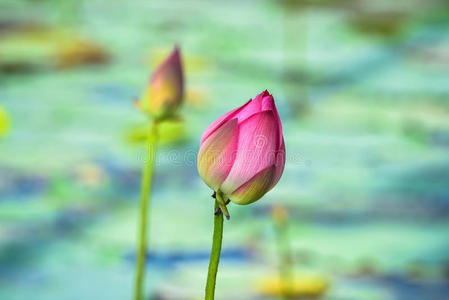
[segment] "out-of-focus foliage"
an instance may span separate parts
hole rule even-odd
[[[186,139],[185,132],[185,124],[183,120],[167,120],[159,123],[157,129],[158,127],[158,142],[163,145],[168,145],[180,142]],[[135,143],[143,145],[148,137],[148,133],[150,129],[147,123],[130,129],[126,132],[126,140],[131,143]]]
[[[1,137],[5,136],[9,129],[10,125],[10,124],[9,118],[5,110],[0,106],[0,137]]]
[[[293,278],[291,283],[280,282],[279,277],[268,278],[264,280],[259,283],[259,289],[261,294],[265,296],[276,297],[281,297],[286,294],[290,299],[305,298],[319,298],[323,296],[325,292],[328,287],[328,281],[324,278],[314,275],[316,276],[310,275],[297,276]]]
[[[82,38],[75,33],[69,30],[48,28],[33,24],[12,24],[13,29],[9,29],[8,32],[2,35],[0,41],[0,71],[7,74],[12,73],[24,73],[33,72],[41,70],[70,68],[82,65],[98,64],[105,63],[108,59],[108,55],[103,48],[99,46],[95,43]]]

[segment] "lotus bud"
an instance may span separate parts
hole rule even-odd
[[[151,114],[156,118],[161,119],[169,117],[174,115],[182,102],[184,91],[184,83],[182,62],[179,49],[176,47],[170,55],[162,63],[156,70],[151,77],[149,85],[144,94],[141,100],[136,102],[136,106],[140,109]]]
[[[281,205],[277,205],[273,207],[271,212],[273,220],[276,225],[285,225],[287,221],[288,215],[287,209],[283,206]]]
[[[219,118],[206,129],[201,139],[198,157],[198,168],[200,176],[207,185],[223,197],[225,201],[230,200],[237,204],[245,205],[257,201],[277,184],[283,172],[285,163],[285,148],[281,122],[272,95],[265,91],[242,106],[227,113]]]

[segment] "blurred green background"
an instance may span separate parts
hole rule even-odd
[[[267,89],[274,95],[283,124],[287,155],[286,169],[278,185],[261,200],[249,206],[230,205],[231,220],[225,223],[223,252],[218,278],[217,299],[277,299],[270,295],[270,282],[278,273],[277,241],[271,214],[272,206],[281,205],[288,210],[288,230],[295,271],[303,285],[326,282],[326,288],[316,293],[321,299],[448,299],[449,293],[449,4],[445,0],[370,1],[366,0],[253,1],[245,0],[111,1],[0,0],[0,300],[39,299],[130,299],[132,294],[140,178],[144,152],[143,142],[147,120],[133,105],[133,99],[141,95],[152,71],[177,43],[181,48],[186,72],[186,99],[181,112],[183,122],[164,125],[156,166],[151,219],[148,283],[149,299],[202,299],[212,235],[212,193],[197,175],[196,159],[201,133],[214,119]]]

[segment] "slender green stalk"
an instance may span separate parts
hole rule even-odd
[[[213,240],[210,259],[207,280],[205,294],[205,300],[214,300],[216,280],[217,273],[221,250],[222,243],[223,227],[223,213],[219,212],[221,213],[214,215],[214,225]],[[215,211],[219,206],[219,201],[215,201]],[[216,197],[221,197],[218,192]]]
[[[277,241],[279,257],[279,272],[281,284],[280,285],[281,289],[282,299],[292,299],[293,275],[293,268],[292,270],[293,262],[289,238],[288,233],[288,228],[287,221],[280,224],[275,224],[275,232],[277,237]]]
[[[157,144],[157,124],[155,120],[151,125],[148,138],[147,151],[147,158],[144,164],[141,186],[140,213],[138,233],[138,243],[139,243],[136,256],[137,258],[135,270],[135,281],[134,300],[142,300],[144,297],[144,282],[146,262],[147,243],[148,221],[147,215],[149,214],[150,204],[150,199],[152,184],[152,176],[156,150]]]

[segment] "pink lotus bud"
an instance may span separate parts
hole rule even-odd
[[[237,204],[249,204],[259,199],[276,185],[282,175],[285,163],[285,148],[280,119],[276,109],[273,97],[267,90],[260,94],[239,108],[232,110],[215,121],[207,128],[202,137],[198,157],[198,169],[200,175],[207,185],[217,192],[221,191],[225,198]]]
[[[168,58],[156,69],[151,78],[150,83],[143,97],[141,102],[136,103],[137,107],[152,114],[157,118],[163,118],[174,115],[176,111],[182,102],[184,89],[183,69],[179,49],[175,48]]]

